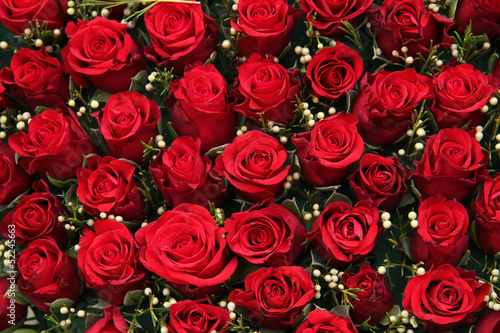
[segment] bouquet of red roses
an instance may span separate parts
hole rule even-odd
[[[271,333],[355,332],[408,333],[425,332],[500,333],[500,121],[500,2],[492,0],[354,0],[348,1],[286,0],[10,0],[1,2],[0,147],[0,333],[50,332]]]

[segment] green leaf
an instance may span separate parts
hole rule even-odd
[[[143,70],[139,72],[132,78],[131,79],[131,83],[129,87],[129,91],[142,91],[144,88],[147,82],[148,72],[145,70]]]
[[[56,312],[57,312],[63,307],[71,307],[74,303],[74,301],[70,299],[64,298],[60,298],[51,303],[46,303],[46,305],[47,305]]]
[[[448,11],[448,18],[454,20],[457,7],[458,1],[459,0],[451,0]]]
[[[174,129],[172,125],[172,123],[170,120],[167,124],[168,131],[170,134],[173,140],[174,140],[179,137],[178,136],[178,135]]]
[[[98,89],[97,89],[91,99],[91,100],[95,100],[99,102],[99,103],[103,103],[105,104],[107,101],[112,95],[111,93]],[[104,105],[100,105],[101,110]]]
[[[350,198],[345,195],[338,193],[334,191],[330,197],[329,197],[325,203],[325,207],[332,203],[339,202],[343,202],[348,204],[351,206],[352,206],[352,202],[351,202]]]
[[[144,295],[144,290],[142,289],[140,290],[136,290],[127,292],[124,298],[124,305],[129,306],[134,306],[138,305],[141,299]]]
[[[62,189],[70,187],[75,184],[77,184],[77,180],[73,178],[65,181],[61,181],[54,179],[47,173],[47,178],[51,184],[57,187]]]
[[[203,155],[210,157],[215,157],[222,154],[225,149],[229,144],[230,143],[228,143],[215,147],[212,148]]]
[[[333,308],[329,311],[341,317],[343,317],[350,318],[349,313],[349,308],[348,306],[338,305]]]
[[[394,316],[398,317],[400,315],[401,311],[399,306],[398,305],[394,305],[393,307],[379,323],[385,326],[389,325],[390,323],[389,317],[394,315]]]
[[[461,259],[457,266],[458,267],[463,267],[463,266],[467,265],[471,252],[470,250],[467,250],[463,257]]]
[[[411,256],[411,250],[410,252],[411,246],[411,237],[407,236],[402,236],[400,239],[401,242],[403,246],[403,250],[408,258],[412,259],[413,260]]]
[[[237,268],[231,277],[231,281],[232,285],[234,285],[240,283],[244,281],[248,275],[262,268],[264,268],[264,266],[256,265],[248,262],[248,261],[242,259],[238,261],[238,263]]]
[[[296,200],[294,196],[292,199],[287,199],[282,202],[281,205],[288,209],[293,213],[299,218],[301,217],[300,209],[299,208],[296,202]]]

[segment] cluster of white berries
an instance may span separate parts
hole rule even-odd
[[[227,309],[229,312],[230,310],[230,316],[231,320],[235,320],[236,318],[237,317],[235,312],[234,311],[236,307],[236,306],[234,302],[229,302],[222,300],[224,301],[220,301],[218,305],[222,308]]]
[[[417,213],[413,211],[412,211],[408,213],[408,217],[410,221],[410,224],[412,228],[417,228],[418,226]]]
[[[291,189],[293,181],[295,180],[296,181],[300,179],[301,178],[301,174],[299,172],[295,172],[291,175],[288,175],[286,178],[286,180],[283,185],[284,189],[288,190]]]
[[[26,129],[26,124],[29,124],[31,120],[31,115],[29,112],[25,112],[21,114],[18,114],[15,120],[16,122],[16,128],[20,131],[22,131]],[[2,115],[1,117],[0,115],[0,128],[5,129],[7,126],[8,118],[6,115]],[[0,139],[5,139],[6,137],[6,132],[4,131],[0,131]]]
[[[492,287],[490,294],[486,296],[485,297],[484,301],[487,302],[488,308],[489,308],[495,311],[500,311],[500,300],[498,300],[498,295]],[[497,283],[499,282],[500,274],[500,270],[495,268],[491,271],[491,275],[490,280],[493,283]]]
[[[332,289],[336,288],[340,290],[346,289],[344,285],[338,282],[344,273],[335,268],[332,268],[329,272],[323,276],[322,275],[321,271],[318,269],[314,269],[312,273],[313,277],[318,278],[322,276],[325,282],[328,283],[328,289]],[[315,298],[320,300],[321,296],[321,286],[318,282],[316,285],[315,283],[315,293],[316,291]]]
[[[305,64],[309,63],[312,59],[312,56],[308,47],[295,46],[295,52],[297,55],[301,55],[300,59],[300,63]]]
[[[391,224],[390,217],[391,217],[389,212],[383,212],[381,215],[381,219],[383,223],[383,227],[384,229],[388,229],[392,227],[392,222]]]
[[[146,92],[147,91],[149,92],[153,91],[154,87],[152,84],[156,79],[156,76],[160,73],[156,72],[152,72],[147,78],[149,82],[145,85]]]
[[[77,311],[76,310],[75,308],[61,307],[59,311],[62,315],[65,315],[69,313],[71,314],[75,314],[75,311],[78,317],[83,318],[87,315],[86,314],[85,310],[81,310]],[[60,321],[60,326],[65,327],[65,328],[72,324],[72,322],[71,317],[64,320]]]
[[[165,140],[164,142],[164,137],[161,135],[157,135],[155,138],[156,144],[158,148],[162,149],[166,148],[166,145],[167,147]]]
[[[243,135],[244,133],[248,131],[248,127],[246,126],[242,126],[241,128],[237,130],[236,135],[239,136]]]
[[[414,333],[413,329],[406,329],[402,324],[407,324],[410,323],[413,327],[414,328],[418,327],[418,325],[417,320],[415,316],[410,317],[410,313],[406,310],[402,310],[400,316],[390,315],[389,320],[390,322],[397,325],[393,328],[399,333],[403,333],[405,332],[410,333]],[[401,324],[400,326],[399,323],[401,323]]]
[[[404,46],[402,48],[401,46],[401,51],[403,54],[403,56],[401,56],[399,51],[397,50],[393,50],[392,52],[392,56],[396,58],[399,58],[404,59],[405,63],[408,65],[409,65],[413,64],[414,60],[415,59],[411,56],[406,55],[408,51],[408,47]]]

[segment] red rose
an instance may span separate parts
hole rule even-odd
[[[202,333],[221,332],[226,330],[229,326],[228,322],[232,321],[229,316],[230,312],[227,310],[217,306],[197,302],[190,300],[174,303],[170,308],[170,318],[167,326],[169,332],[182,333]]]
[[[326,47],[317,52],[307,66],[307,71],[304,77],[304,82],[310,94],[319,97],[323,97],[329,100],[336,100],[343,94],[352,89],[361,77],[363,73],[363,62],[359,54],[344,44],[337,42],[335,47]]]
[[[0,205],[8,205],[17,197],[27,190],[31,183],[31,178],[20,165],[16,163],[15,157],[15,153],[7,144],[0,140]]]
[[[188,4],[186,3],[168,3],[163,2],[157,4],[152,8],[147,11],[144,17],[147,31],[151,38],[152,46],[147,46],[145,50],[147,58],[162,67],[174,68],[174,73],[178,75],[182,75],[185,66],[189,64],[193,64],[197,61],[205,62],[216,49],[218,27],[216,22],[210,17],[203,13],[203,9],[199,3]]]
[[[500,332],[500,311],[490,311],[480,319],[476,327],[475,332],[488,333],[496,333]]]
[[[34,27],[36,20],[41,26],[45,21],[47,24],[46,30],[52,30],[63,27],[66,22],[67,0],[42,0],[36,1],[14,0],[0,1],[0,20],[9,30],[18,35],[24,32],[25,28],[30,28],[30,21]]]
[[[273,266],[287,266],[292,264],[293,262],[303,250],[304,235],[306,231],[299,218],[282,205],[272,202],[274,199],[268,199],[253,206],[247,211],[232,214],[231,218],[226,219],[225,226],[228,232],[226,238],[231,249],[235,253],[253,264]]]
[[[226,239],[222,237],[226,231],[217,225],[207,209],[193,204],[181,204],[174,209],[166,212],[155,222],[149,224],[136,232],[136,238],[141,248],[139,257],[146,268],[176,285],[180,292],[192,298],[199,298],[204,295],[216,292],[220,285],[230,277],[236,269],[237,263],[237,257],[230,258]]]
[[[396,72],[378,71],[370,75],[366,74],[361,81],[361,86],[355,100],[352,112],[358,119],[358,130],[365,141],[371,144],[383,146],[394,143],[403,136],[406,131],[412,124],[412,113],[424,100],[432,98],[432,79],[419,74],[411,67],[403,71]]]
[[[487,154],[482,151],[480,144],[465,131],[461,129],[443,129],[436,134],[429,137],[421,161],[415,162],[414,181],[416,187],[424,197],[428,197],[440,194],[449,199],[455,199],[461,202],[471,195],[477,187],[479,183],[489,178],[487,173],[485,167],[489,159]]]
[[[94,290],[106,301],[116,305],[123,305],[125,296],[128,291],[139,290],[144,289],[144,283],[149,275],[139,260],[139,251],[138,246],[131,232],[122,224],[114,220],[108,219],[96,221],[94,225],[94,232],[89,229],[84,229],[83,234],[79,242],[80,249],[78,251],[78,264],[87,287]]]
[[[218,156],[216,160],[215,170],[227,178],[230,183],[237,189],[238,193],[246,199],[256,202],[275,196],[282,187],[289,172],[291,166],[285,166],[287,158],[287,150],[274,137],[258,131],[250,131],[235,138],[233,142],[226,147],[223,154]]]
[[[268,53],[278,57],[290,40],[295,25],[305,13],[301,10],[293,7],[283,0],[242,0],[238,2],[237,11],[238,16],[236,21],[231,21],[231,27],[245,36],[238,43],[238,54],[247,57],[253,53]]]
[[[317,123],[311,131],[292,135],[292,142],[297,148],[296,152],[304,179],[308,183],[319,186],[325,186],[337,184],[343,181],[351,169],[352,165],[361,157],[364,147],[364,143],[356,128],[357,118],[350,114],[344,115],[340,114],[325,119]]]
[[[151,164],[149,168],[153,178],[158,187],[165,198],[169,207],[173,208],[183,203],[193,203],[209,209],[209,201],[218,206],[222,203],[223,197],[225,191],[223,178],[217,172],[213,170],[212,161],[206,156],[200,156],[200,140],[186,136],[175,139],[167,150],[161,150],[157,157]]]
[[[86,329],[84,333],[127,333],[130,325],[126,322],[119,308],[116,305],[112,304],[109,306],[104,308],[104,313],[105,317],[99,320]]]
[[[32,241],[25,250],[19,253],[16,259],[16,263],[19,274],[18,286],[20,291],[25,294],[34,305],[42,311],[48,313],[50,309],[48,305],[58,299],[64,298],[76,301],[81,291],[81,282],[79,277],[76,259],[70,257],[58,247],[55,241],[51,238],[46,237]]]
[[[69,75],[64,71],[60,62],[55,58],[49,56],[44,48],[37,51],[26,48],[21,48],[18,52],[14,53],[9,67],[5,67],[0,73],[0,78],[6,86],[10,86],[10,91],[13,97],[20,99],[30,108],[34,109],[38,106],[54,107],[61,102],[66,102],[70,98],[69,89]]]
[[[78,186],[76,192],[86,212],[94,216],[98,216],[103,212],[120,216],[127,221],[138,220],[142,220],[145,214],[144,210],[145,204],[142,194],[138,191],[139,183],[133,177],[136,168],[128,162],[120,160],[110,156],[103,157],[95,155],[87,158],[87,168],[81,167],[78,171],[77,177],[78,181]]]
[[[468,231],[469,221],[467,211],[464,206],[453,200],[448,200],[441,196],[427,198],[421,204],[418,211],[418,228],[413,232],[411,243],[411,253],[412,259],[416,262],[424,262],[423,268],[429,269],[433,264],[441,264],[446,263],[455,266],[459,263],[468,248]]]
[[[228,88],[225,79],[211,63],[203,66],[196,64],[194,68],[185,70],[184,77],[171,83],[172,92],[167,99],[167,104],[171,118],[173,129],[181,136],[188,136],[200,138],[201,142],[201,150],[204,154],[211,148],[219,146],[232,141],[236,133],[236,114],[233,110],[234,102],[228,101]]]
[[[475,228],[478,244],[484,252],[494,254],[500,252],[500,175],[497,175],[494,179],[485,181],[481,189],[477,198],[472,202],[471,209],[471,217],[476,221]]]
[[[349,318],[341,317],[329,311],[323,310],[314,310],[309,312],[307,317],[305,321],[300,324],[294,333],[321,333],[325,332],[346,333],[356,333],[359,331],[357,329]]]
[[[463,33],[470,24],[471,26],[471,32],[475,35],[479,35],[486,34],[491,41],[495,41],[500,35],[500,1],[496,0],[461,0],[457,5],[455,20],[457,24],[457,31]]]
[[[0,277],[0,320],[1,318],[0,327],[0,332],[7,329],[22,321],[26,315],[27,311],[27,305],[17,303],[13,298],[16,294],[15,288],[16,284],[16,280],[15,275],[6,276]]]
[[[346,33],[340,28],[344,26],[343,22],[346,21],[350,22],[355,27],[363,18],[366,11],[372,4],[374,0],[334,1],[327,1],[301,0],[300,2],[302,7],[307,13],[306,18],[309,23],[313,23],[313,26],[320,31],[322,35],[333,36],[343,35]]]
[[[423,0],[384,0],[382,6],[368,10],[370,21],[373,25],[376,31],[376,40],[378,45],[389,59],[396,62],[401,61],[401,59],[393,56],[392,53],[395,50],[399,52],[404,45],[408,48],[407,56],[410,56],[416,59],[419,53],[425,58],[429,53],[431,45],[446,47],[453,43],[453,39],[446,34],[454,23],[454,21],[432,11],[426,8]]]
[[[113,20],[109,20],[99,16],[89,21],[78,21],[77,26],[72,22],[68,23],[65,32],[71,39],[61,52],[67,68],[74,82],[85,89],[94,86],[100,89],[111,93],[115,93],[128,90],[132,79],[139,71],[146,69],[146,61],[141,46],[126,32],[127,24],[123,24]]]
[[[497,92],[500,83],[491,75],[486,76],[469,64],[461,64],[456,66],[444,66],[439,74],[434,77],[435,100],[431,108],[431,110],[437,123],[440,128],[457,127],[462,127],[466,125],[471,128],[481,124],[484,118],[481,108],[486,105],[493,94]]]
[[[347,271],[341,277],[342,283],[347,289],[355,288],[362,289],[359,291],[352,291],[353,297],[349,296],[349,300],[353,306],[350,309],[350,313],[354,322],[361,324],[367,320],[370,325],[374,325],[385,317],[386,313],[390,311],[394,304],[392,291],[385,285],[383,276],[373,269],[367,264],[362,264],[358,273]]]
[[[263,116],[265,120],[271,120],[280,124],[286,125],[294,120],[294,112],[296,108],[294,102],[300,94],[300,83],[298,79],[299,69],[295,68],[293,72],[285,69],[282,65],[274,62],[274,58],[258,54],[252,54],[238,69],[238,75],[235,80],[233,88],[233,92],[237,99],[237,103],[234,108],[238,112],[244,116],[260,122],[260,116]]]
[[[484,298],[489,292],[490,286],[486,283],[476,282],[476,273],[473,271],[466,271],[460,268],[455,268],[448,264],[444,264],[426,272],[423,276],[416,275],[409,281],[404,291],[403,306],[408,311],[413,313],[417,318],[424,321],[424,330],[436,333],[450,331],[462,325],[474,322],[475,318],[471,314],[482,309],[485,304]]]
[[[0,231],[5,237],[9,237],[9,231],[11,227],[14,231],[15,237],[15,241],[20,244],[28,244],[34,240],[46,236],[53,238],[61,249],[65,247],[68,240],[64,222],[59,222],[58,217],[67,210],[59,198],[50,193],[47,185],[42,181],[34,186],[37,192],[32,194],[23,196],[14,209],[9,212],[0,223]]]
[[[399,204],[404,194],[408,189],[405,182],[411,178],[412,171],[409,167],[403,168],[396,156],[388,157],[384,157],[373,154],[366,154],[361,157],[359,168],[355,170],[349,179],[349,183],[354,194],[358,200],[371,200],[378,209],[390,211],[396,208]]]
[[[13,150],[23,157],[20,163],[22,167],[31,174],[35,173],[45,178],[47,174],[52,178],[59,180],[65,180],[74,178],[78,167],[82,165],[84,156],[98,151],[70,110],[64,106],[60,105],[55,111],[51,110],[47,110],[33,117],[29,124],[27,133],[23,132],[19,132],[9,137],[9,144]]]
[[[342,202],[336,202],[329,204],[317,219],[315,220],[311,231],[306,234],[306,239],[312,242],[313,246],[321,257],[326,260],[335,267],[346,267],[351,263],[362,260],[374,247],[379,237],[382,228],[379,224],[379,214],[377,209],[373,204],[368,201],[360,201],[352,208],[349,204]]]
[[[160,118],[161,114],[160,110],[156,102],[137,92],[127,91],[110,96],[105,106],[99,114],[99,126],[102,134],[112,155],[118,158],[123,158],[131,160],[137,163],[142,163],[144,147],[141,142],[149,143],[150,139],[155,138],[158,133],[157,124]]]
[[[245,290],[235,289],[229,294],[229,301],[246,308],[249,313],[248,319],[253,326],[269,329],[285,329],[291,327],[304,308],[308,305],[314,296],[314,285],[308,272],[301,267],[295,266],[283,266],[281,267],[273,267],[261,269],[248,275],[245,280]]]

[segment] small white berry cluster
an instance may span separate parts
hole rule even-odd
[[[235,320],[237,316],[235,312],[234,311],[236,307],[235,303],[233,302],[228,302],[223,300],[219,302],[219,306],[222,308],[227,309],[229,312],[230,310],[230,316],[231,320]]]
[[[87,112],[87,108],[85,106],[81,106],[76,113],[77,117],[81,117]],[[89,104],[90,108],[93,109],[98,109],[100,105],[99,101],[95,100],[91,100]],[[74,99],[70,99],[67,104],[68,104],[69,107],[73,108],[76,106],[76,102]]]
[[[408,217],[410,221],[410,224],[412,228],[417,228],[418,226],[417,213],[413,211],[412,211],[408,213]]]
[[[59,324],[64,328],[65,328],[69,327],[72,323],[72,316],[73,318],[76,311],[76,316],[83,318],[87,315],[86,314],[85,310],[81,310],[77,311],[76,310],[75,308],[61,307],[59,311],[61,315],[65,315],[70,314],[69,318],[60,321]]]
[[[396,332],[401,333],[414,333],[413,329],[408,329],[402,324],[408,324],[409,322],[412,326],[414,328],[418,327],[417,318],[414,316],[410,317],[410,313],[406,310],[402,310],[399,316],[397,316],[393,315],[389,316],[389,320],[393,326]]]
[[[391,224],[390,218],[391,216],[389,212],[383,212],[381,215],[381,219],[383,224],[383,228],[386,229],[390,229],[392,226],[392,222]]]
[[[31,119],[31,115],[28,111],[23,113],[19,113],[15,119],[14,120],[16,123],[16,129],[20,131],[24,131],[26,129],[26,125],[30,123]],[[0,115],[0,127],[2,131],[0,131],[0,139],[5,139],[7,135],[5,131],[4,132],[3,129],[7,129],[9,126],[8,121],[9,123],[9,119],[6,115],[2,115],[1,117]]]
[[[321,286],[319,282],[318,278],[322,277],[327,284],[329,289],[333,289],[337,288],[339,290],[344,290],[345,286],[341,283],[338,283],[341,277],[345,273],[333,267],[328,273],[323,275],[319,269],[314,269],[312,274],[317,280],[315,286],[315,292],[316,292],[315,296],[316,300],[321,298]]]
[[[295,172],[291,175],[286,176],[286,180],[283,185],[283,187],[285,190],[289,190],[293,187],[292,186],[293,181],[296,181],[300,179],[301,178],[301,174],[299,172]]]
[[[491,287],[491,291],[489,295],[485,296],[485,302],[487,302],[488,308],[489,308],[495,311],[500,311],[500,299],[498,299],[498,295],[495,291],[495,287],[492,285]],[[500,270],[496,268],[491,271],[491,273],[490,280],[492,284],[498,283],[500,279]]]
[[[154,87],[152,83],[156,81],[154,80],[157,80],[158,72],[153,71],[149,76],[148,74],[148,82],[145,86],[145,90],[149,92],[153,91]]]

